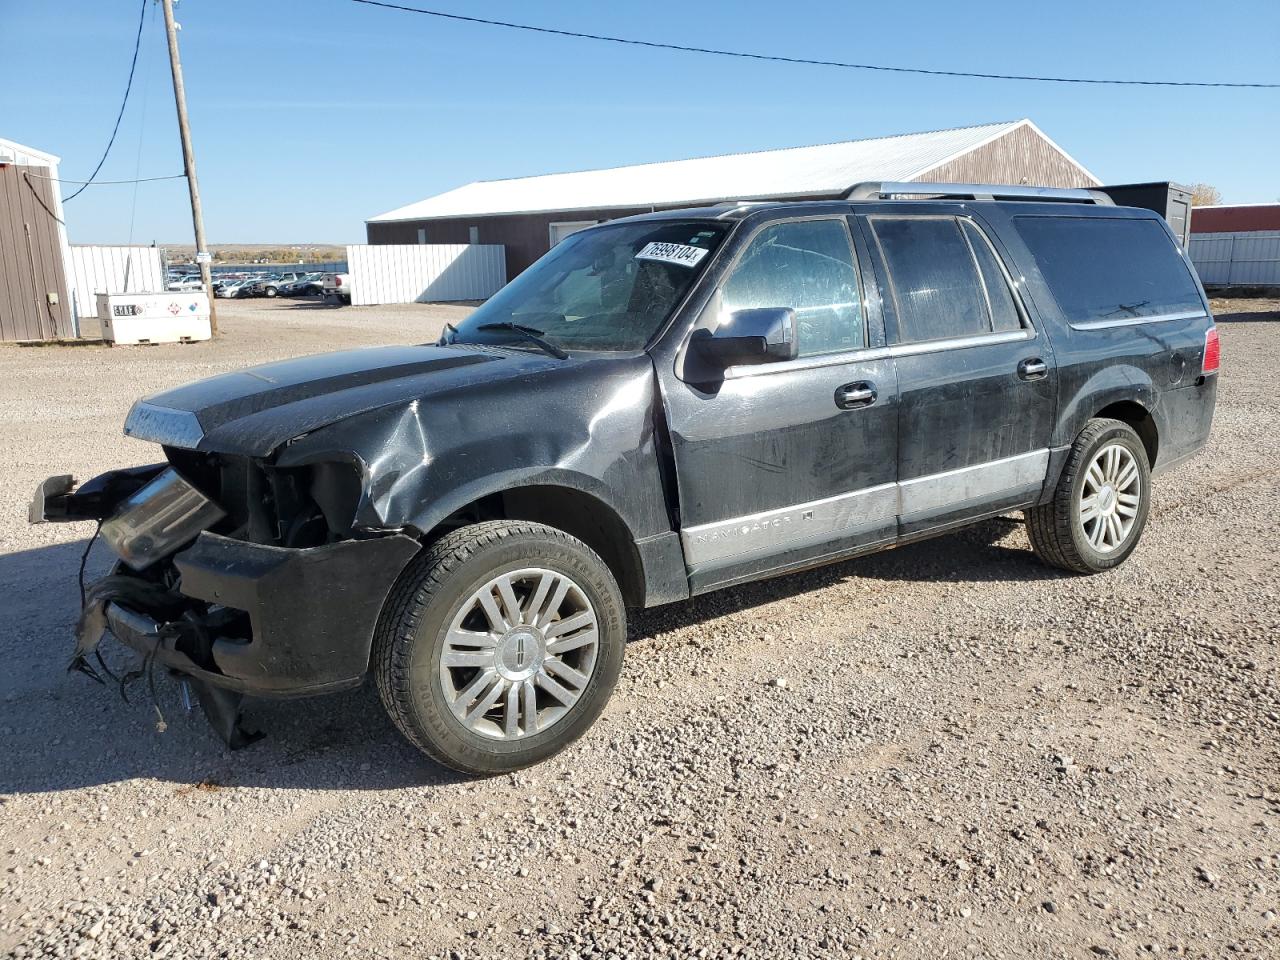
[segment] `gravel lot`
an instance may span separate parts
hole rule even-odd
[[[0,348],[0,657],[0,951],[14,955],[188,957],[1010,957],[1280,957],[1280,686],[1276,677],[1280,618],[1280,301],[1219,303],[1225,369],[1210,452],[1160,481],[1144,543],[1123,569],[1087,580],[1050,571],[1033,561],[1021,524],[999,519],[946,538],[637,615],[620,686],[597,728],[573,750],[531,771],[486,781],[464,781],[421,759],[390,727],[371,687],[315,701],[252,704],[251,718],[269,738],[235,755],[221,748],[199,714],[184,714],[170,680],[156,680],[164,731],[144,685],[134,684],[131,701],[64,670],[76,608],[75,573],[87,530],[79,525],[26,526],[26,502],[37,481],[54,472],[94,473],[155,458],[152,446],[121,437],[120,423],[136,395],[257,361],[360,344],[427,341],[467,307],[342,308],[262,302],[220,304],[225,335],[217,344],[144,348]]]

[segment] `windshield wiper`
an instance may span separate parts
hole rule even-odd
[[[484,323],[474,328],[481,331],[494,330],[510,331],[535,344],[549,354],[558,359],[567,359],[569,355],[564,350],[543,338],[543,331],[534,328],[508,321]]]

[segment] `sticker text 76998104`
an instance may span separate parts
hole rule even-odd
[[[635,259],[642,260],[650,260],[671,263],[693,268],[702,260],[709,251],[707,249],[678,243],[658,242],[650,242],[635,255]]]

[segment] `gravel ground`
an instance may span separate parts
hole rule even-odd
[[[26,526],[26,499],[38,480],[55,471],[83,476],[153,458],[153,448],[120,436],[122,417],[136,395],[252,362],[350,345],[427,340],[466,307],[334,308],[285,304],[222,304],[225,335],[217,344],[145,348],[0,348],[0,594],[4,599],[0,636],[0,950],[15,956],[208,957],[1010,957],[1280,957],[1280,690],[1276,675],[1280,620],[1280,406],[1273,380],[1280,363],[1280,301],[1218,303],[1225,361],[1211,450],[1159,482],[1144,543],[1121,570],[1089,579],[1058,574],[1034,562],[1021,524],[998,519],[942,539],[637,615],[620,685],[599,724],[576,748],[532,770],[487,781],[465,781],[423,760],[390,728],[370,687],[315,701],[253,703],[249,717],[269,738],[233,755],[178,705],[176,685],[157,679],[160,716],[143,686],[130,699],[66,673],[83,526]]]

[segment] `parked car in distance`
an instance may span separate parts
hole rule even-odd
[[[286,287],[297,282],[304,274],[298,271],[287,271],[279,273],[275,273],[259,278],[255,283],[252,294],[256,296],[262,296],[273,298],[284,293]]]
[[[844,201],[774,202],[667,211],[608,222],[570,235],[433,345],[382,347],[288,360],[160,392],[133,405],[124,433],[162,445],[161,463],[104,474],[76,489],[71,476],[50,477],[35,493],[31,520],[90,520],[120,558],[113,576],[90,586],[75,655],[91,655],[106,623],[117,638],[188,679],[229,744],[245,742],[237,719],[241,695],[298,696],[355,686],[371,671],[386,709],[406,739],[445,765],[474,774],[507,772],[552,756],[591,727],[616,684],[626,641],[626,612],[908,543],[1015,510],[1023,512],[1033,552],[1046,565],[1084,575],[1111,570],[1132,555],[1149,517],[1153,478],[1202,450],[1211,432],[1219,365],[1219,338],[1200,282],[1164,220],[1150,211],[1117,207],[1098,192],[960,184],[861,184]]]
[[[327,298],[332,296],[349,305],[352,298],[352,290],[350,274],[345,273],[326,273],[321,282],[321,288],[322,296]]]
[[[216,288],[215,295],[221,298],[234,298],[247,295],[255,280],[248,278],[225,280],[220,286]]]
[[[323,277],[322,273],[314,272],[300,275],[293,280],[281,285],[278,292],[282,296],[297,296],[318,295],[321,290],[319,282]]]
[[[202,288],[202,279],[198,276],[186,276],[175,278],[171,278],[166,285],[166,291],[196,291]]]

